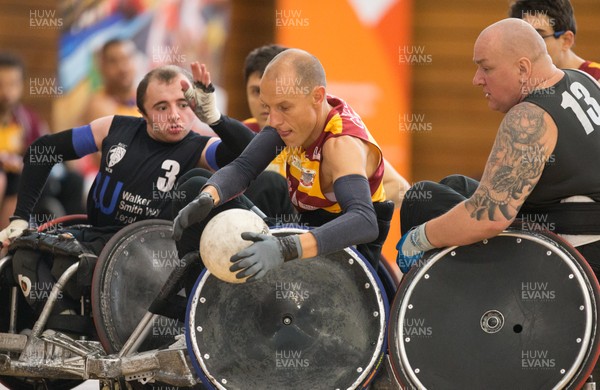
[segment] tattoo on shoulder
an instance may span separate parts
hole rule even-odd
[[[533,189],[543,170],[547,159],[546,154],[546,147],[543,142],[543,137],[546,133],[547,128],[544,120],[544,110],[530,103],[517,105],[507,113],[501,125],[486,167],[486,173],[477,192],[465,204],[472,217],[478,220],[487,219],[493,221],[504,219],[509,220],[515,217],[524,200]]]

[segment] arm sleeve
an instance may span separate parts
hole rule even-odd
[[[237,156],[239,156],[252,140],[256,134],[241,122],[222,114],[220,123],[212,126],[211,127],[220,138],[222,142],[216,147],[215,154],[215,160],[219,168],[231,163]]]
[[[366,177],[356,174],[339,177],[334,183],[334,191],[336,198],[342,209],[342,214],[333,220],[310,231],[316,237],[319,255],[325,255],[350,246],[374,241],[379,235],[376,215],[371,198],[369,184]]]
[[[54,165],[62,162],[79,158],[87,154],[98,151],[93,139],[91,127],[87,125],[79,128],[62,131],[51,135],[46,135],[39,138],[28,148],[23,159],[24,165],[19,187],[15,216],[29,221],[29,216],[40,197],[41,192]]]
[[[244,191],[250,184],[268,165],[281,151],[285,144],[274,128],[269,127],[265,127],[260,133],[255,136],[239,157],[229,164],[216,172],[208,181],[206,185],[213,185],[217,190],[222,203],[223,203],[235,197]]]

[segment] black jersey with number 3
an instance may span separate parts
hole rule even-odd
[[[142,118],[115,116],[113,120],[107,136],[103,141],[101,166],[88,196],[87,208],[89,223],[95,226],[116,226],[130,224],[139,220],[161,218],[170,219],[170,203],[178,194],[175,187],[178,177],[197,165],[209,138],[190,132],[182,141],[175,143],[167,143],[154,140],[147,134],[147,122]]]
[[[525,206],[536,207],[556,203],[565,198],[576,195],[585,195],[600,202],[600,85],[587,74],[577,70],[564,70],[565,76],[554,86],[534,92],[523,100],[535,104],[545,110],[553,118],[558,130],[557,146],[546,162],[540,180],[525,202]]]

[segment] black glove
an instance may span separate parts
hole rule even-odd
[[[173,237],[177,242],[181,237],[184,229],[195,223],[197,223],[205,219],[214,206],[214,199],[208,192],[201,192],[196,198],[182,209],[179,212],[173,223]]]
[[[291,235],[283,237],[279,237],[251,232],[245,232],[240,236],[245,240],[253,241],[254,243],[231,257],[230,261],[234,263],[230,268],[231,272],[241,271],[236,274],[236,278],[241,279],[251,275],[247,282],[261,278],[270,270],[280,266],[283,262],[299,258],[302,254],[302,250],[298,235]]]

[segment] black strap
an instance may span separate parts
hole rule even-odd
[[[29,249],[55,255],[71,256],[77,258],[85,256],[93,258],[97,256],[88,250],[77,240],[69,233],[51,234],[34,232],[27,230],[24,234],[13,241],[8,249],[12,252],[18,249]]]
[[[564,234],[583,235],[592,234],[600,234],[600,203],[594,202],[570,202],[566,203],[559,203],[536,208],[524,207],[519,212],[518,219],[512,226],[520,226],[526,230],[533,230],[536,225],[545,230],[549,230],[555,233]]]

